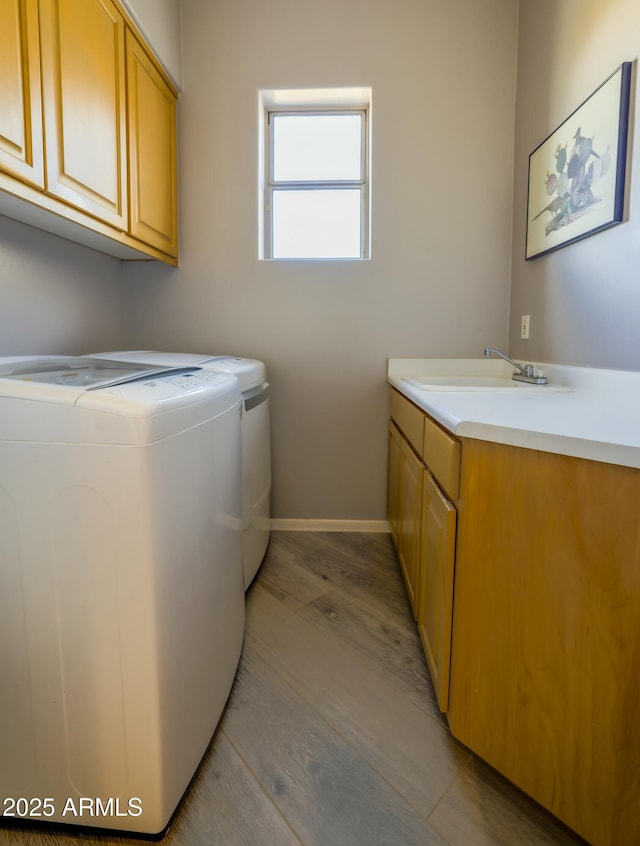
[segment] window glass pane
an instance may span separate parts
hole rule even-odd
[[[304,114],[300,115],[273,115],[273,164],[275,181],[361,180],[361,149],[362,139],[361,124],[362,118],[359,114],[327,115]]]
[[[315,190],[273,191],[273,258],[360,258],[361,189],[340,190],[339,189]]]

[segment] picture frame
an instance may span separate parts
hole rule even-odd
[[[526,247],[525,252],[526,261],[537,258],[622,222],[624,210],[630,94],[632,62],[625,62],[615,71],[529,155]]]

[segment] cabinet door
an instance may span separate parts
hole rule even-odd
[[[44,186],[40,78],[40,61],[37,0],[4,0],[0,5],[0,169],[26,182],[40,187]]]
[[[402,437],[398,429],[392,421],[389,421],[388,452],[388,478],[387,501],[387,514],[393,539],[397,546],[398,540],[399,498],[399,488],[398,479],[400,470]]]
[[[124,19],[110,0],[40,0],[41,18],[42,64],[46,155],[46,188],[49,193],[119,229],[126,230],[128,221],[127,204],[126,119]]]
[[[429,472],[425,472],[424,477],[419,590],[417,623],[441,712],[446,712],[448,707],[449,679],[452,625],[456,518],[456,510],[443,495]]]
[[[398,554],[411,606],[415,617],[417,612],[419,564],[421,533],[421,517],[424,467],[406,440],[402,439],[399,477],[398,481],[400,502],[398,529]]]
[[[178,255],[176,114],[176,97],[143,48],[131,33],[127,31],[127,74],[130,187],[130,231],[133,236],[174,257]]]

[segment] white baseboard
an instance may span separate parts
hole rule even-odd
[[[271,518],[271,529],[275,531],[311,531],[342,532],[356,532],[389,533],[390,529],[388,521],[382,520],[336,520]]]

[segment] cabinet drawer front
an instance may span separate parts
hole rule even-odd
[[[424,421],[424,443],[422,453],[426,464],[443,489],[451,499],[456,500],[459,495],[460,465],[461,444],[428,417]]]
[[[390,414],[394,421],[418,454],[422,455],[424,436],[424,425],[425,417],[424,413],[394,389],[390,390]]]

